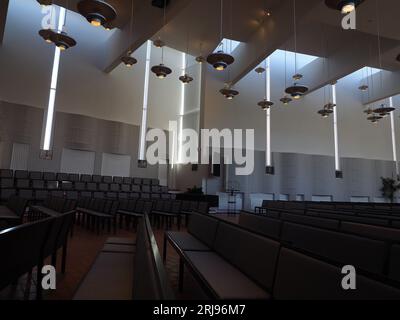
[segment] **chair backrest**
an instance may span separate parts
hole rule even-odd
[[[0,169],[0,178],[13,178],[13,170],[5,169]]]
[[[390,252],[390,262],[388,276],[390,279],[398,281],[400,284],[400,246],[398,243],[397,245],[393,245]]]
[[[73,222],[74,213],[67,213],[63,215],[62,214],[63,220],[61,229],[57,238],[56,247],[56,249],[63,247],[67,242],[69,234],[69,232],[72,226]]]
[[[39,264],[41,260],[41,252],[51,225],[53,218],[48,218],[37,222],[26,224],[9,229],[4,230],[0,232],[0,251],[1,255],[0,272],[0,290],[17,280],[20,276],[32,270],[32,268]]]
[[[146,201],[144,205],[143,212],[145,214],[146,214],[150,215],[152,211],[153,207],[153,201]]]
[[[128,200],[128,202],[127,211],[132,212],[135,210],[137,199],[132,199]]]
[[[386,244],[384,242],[338,232],[315,228],[308,226],[284,222],[282,230],[282,241],[293,247],[301,249],[306,251],[345,265],[352,265],[359,269],[371,272],[377,274],[382,274],[383,272],[387,250]]]
[[[28,203],[27,199],[22,198],[15,196],[11,196],[13,197],[10,197],[7,203],[7,207],[17,215],[22,218],[26,210]]]
[[[47,181],[53,181],[57,180],[56,178],[56,174],[53,172],[44,172],[43,175],[43,179]]]
[[[45,181],[43,180],[33,180],[32,183],[32,187],[35,189],[44,189],[45,187]]]
[[[133,183],[133,182],[132,178],[128,177],[124,177],[123,179],[123,183],[125,184],[129,184],[129,185]]]
[[[15,180],[16,179],[29,179],[29,172],[25,170],[16,170],[14,173]]]
[[[137,201],[135,205],[135,208],[134,212],[139,213],[143,213],[144,207],[144,205],[145,201],[141,199]]]
[[[400,230],[395,228],[383,227],[357,223],[349,222],[341,222],[340,230],[353,234],[370,238],[391,241],[400,242]]]
[[[41,172],[35,171],[31,171],[29,174],[29,179],[34,180],[42,180],[43,178],[43,173]]]
[[[122,184],[123,182],[123,177],[120,177],[117,176],[113,177],[113,182],[117,184]]]
[[[92,176],[87,174],[82,174],[80,177],[80,181],[83,182],[92,182]]]
[[[68,181],[74,182],[78,182],[79,180],[79,174],[68,174]]]
[[[366,299],[379,299],[400,299],[400,290],[394,288],[357,274],[356,280],[357,290],[344,290],[341,285],[343,277],[340,268],[292,250],[286,248],[282,248],[279,257],[277,271],[273,292],[273,298],[279,300],[348,300],[355,299],[359,300]]]
[[[209,212],[209,203],[207,202],[199,202],[197,212],[204,214],[208,214]]]
[[[107,183],[112,183],[112,177],[110,176],[102,176],[102,182]]]
[[[68,174],[66,173],[57,173],[56,176],[56,180],[59,181],[68,181]]]
[[[313,226],[323,228],[334,230],[338,230],[339,228],[340,221],[339,220],[331,219],[327,219],[316,217],[286,213],[281,213],[280,217],[282,220],[297,223]]]
[[[280,239],[280,232],[282,224],[282,221],[272,218],[246,213],[241,213],[239,217],[239,225],[252,231],[262,235],[276,239]]]
[[[102,177],[99,175],[92,175],[92,181],[96,183],[101,183],[102,181]]]
[[[213,246],[216,234],[219,221],[216,219],[202,214],[192,213],[189,217],[188,230],[191,234],[204,243],[210,247]]]
[[[174,200],[173,202],[172,200],[171,213],[178,214],[181,212],[181,206],[182,202],[179,200]]]
[[[16,187],[20,189],[23,188],[29,188],[30,186],[30,180],[26,179],[17,179],[16,182]]]
[[[111,191],[115,191],[119,192],[120,190],[120,185],[117,183],[113,183],[111,184],[110,185],[110,189]]]
[[[221,222],[218,227],[214,244],[214,250],[220,255],[239,269],[257,283],[270,292],[272,291],[275,270],[279,253],[280,245],[279,241],[276,241],[260,236],[236,226],[227,223]]]

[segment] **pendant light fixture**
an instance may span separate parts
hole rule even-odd
[[[187,42],[186,53],[186,57],[184,57],[184,61],[183,61],[185,64],[184,74],[178,78],[184,84],[188,84],[194,80],[187,72],[188,68],[188,61],[187,57],[189,56],[190,35],[190,28],[188,28],[187,31]]]
[[[333,98],[333,93],[332,86],[337,83],[336,82],[328,86],[326,84],[323,89],[324,91],[324,96],[323,100],[324,106],[321,110],[318,111],[318,114],[322,116],[323,118],[327,118],[334,113],[336,105],[335,103],[331,102],[331,99],[337,99],[335,98],[337,97]],[[326,35],[326,31],[324,27],[324,26],[321,27],[322,35],[322,50],[324,53],[323,66],[323,70],[326,74],[327,79],[329,80],[330,76],[329,60],[327,60],[328,52],[328,41]],[[328,89],[328,98],[326,92]]]
[[[230,70],[228,70],[227,76],[228,80],[225,84],[225,88],[221,89],[220,92],[221,94],[225,96],[226,99],[231,100],[238,95],[239,95],[239,92],[238,91],[233,89],[230,77]],[[231,38],[233,35],[233,19],[232,21],[233,15],[233,5],[232,0],[230,0],[231,12],[230,28],[231,30]],[[230,40],[230,52],[232,52],[232,40]],[[222,5],[221,7],[221,12],[222,10]]]
[[[201,64],[205,62],[206,62],[206,58],[203,56],[203,52],[202,49],[203,44],[201,41],[200,46],[200,55],[195,58],[196,62],[200,63]]]
[[[293,0],[293,7],[294,27],[294,31],[295,53],[295,74],[293,77],[294,82],[293,86],[286,88],[285,92],[290,95],[293,99],[297,100],[301,98],[304,94],[308,92],[308,87],[299,84],[298,82],[303,78],[302,74],[297,73],[297,35],[296,14],[296,0]]]
[[[326,6],[332,9],[340,11],[343,14],[348,14],[354,11],[358,5],[365,1],[363,0],[325,0],[325,2]]]
[[[377,108],[372,110],[375,115],[369,117],[368,120],[375,124],[380,120],[389,116],[395,109],[393,106],[387,106],[387,105],[383,103]],[[378,1],[376,0],[376,9],[377,31],[377,38],[378,52],[379,66],[381,71],[380,72],[380,79],[381,91],[383,88],[383,82],[382,65],[381,42],[380,31],[381,33],[380,26],[380,15]],[[373,86],[373,80],[372,69],[371,71],[371,80]]]
[[[114,8],[106,2],[98,0],[83,0],[78,3],[77,8],[79,13],[86,18],[87,21],[93,26],[98,27],[103,26],[110,23],[116,19],[117,14]]]
[[[164,65],[164,44],[161,48],[161,63],[158,65],[152,67],[151,70],[159,79],[165,79],[168,75],[172,73],[172,70],[168,67]],[[164,0],[163,13],[163,29],[165,29],[166,21],[166,14],[167,0]]]
[[[50,29],[43,29],[39,31],[39,35],[48,43],[53,43],[61,50],[59,51],[64,51],[70,48],[75,46],[77,44],[75,40],[66,33],[65,30],[67,18],[65,16],[65,19],[62,30],[57,32]],[[68,7],[68,0],[66,0],[66,7],[67,9]],[[66,16],[68,11],[66,8],[66,10]]]
[[[261,67],[256,68],[255,71],[257,74],[262,74],[266,71],[265,68],[264,68],[260,66]]]
[[[367,84],[363,83],[365,84],[360,85],[358,89],[359,89],[359,90],[364,92],[368,90],[369,88],[368,84]],[[363,82],[365,78],[364,75],[364,69],[366,68],[362,68],[361,71],[362,80]],[[368,73],[367,74],[368,76]]]
[[[131,56],[133,52],[131,51],[133,50],[129,50],[126,55],[121,58],[121,61],[129,68],[136,64],[138,60]],[[134,13],[134,9],[133,0],[131,3],[131,9],[130,28],[130,38],[134,37],[133,36],[133,25]]]
[[[264,83],[264,91],[265,89],[264,99],[257,104],[258,106],[262,108],[262,110],[267,110],[275,104],[269,100],[270,85],[269,80],[270,82],[269,73],[269,67],[267,64],[267,59],[265,59],[265,68],[262,68],[265,70]]]
[[[284,57],[285,63],[284,61],[285,65],[285,86],[283,87],[287,88],[287,48],[285,48],[285,59]],[[285,94],[285,96],[279,100],[285,105],[287,105],[293,100],[290,98]]]
[[[238,91],[232,89],[230,84],[226,83],[228,84],[225,84],[225,88],[220,90],[220,93],[225,96],[225,98],[229,100],[233,100],[239,93]]]
[[[212,65],[214,69],[218,71],[222,71],[226,69],[227,67],[233,63],[234,63],[234,59],[231,55],[224,52],[223,31],[223,1],[225,0],[220,0],[221,8],[220,33],[221,45],[220,43],[221,50],[215,53],[210,54],[207,58],[207,62]]]

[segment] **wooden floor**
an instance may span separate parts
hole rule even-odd
[[[119,229],[116,235],[110,234],[106,232],[100,235],[98,235],[79,226],[75,226],[73,237],[69,239],[68,250],[68,256],[65,275],[61,274],[60,269],[60,262],[61,257],[58,258],[57,273],[57,289],[53,291],[45,292],[44,299],[49,300],[71,300],[80,283],[90,269],[97,255],[102,248],[107,238],[111,236],[130,238],[135,239],[136,235],[134,228],[128,230],[124,229]],[[166,267],[168,276],[172,286],[178,299],[191,299],[187,294],[178,292],[178,273],[179,257],[172,248],[168,248],[168,253]],[[20,300],[24,299],[34,299],[35,295],[34,280],[33,280],[29,291],[29,295],[24,295],[24,291],[26,287],[27,280],[26,276],[21,278],[16,289],[12,291],[12,298]],[[155,235],[159,248],[161,254],[162,254],[164,231],[154,227],[153,231]],[[218,214],[218,217],[233,222],[237,222],[237,216],[231,215]],[[11,289],[9,288],[0,293],[0,300],[10,298]],[[36,270],[32,274],[34,279]]]

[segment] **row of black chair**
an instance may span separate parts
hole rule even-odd
[[[72,199],[77,200],[80,198],[91,198],[106,199],[104,198],[113,199],[134,199],[138,198],[151,199],[175,199],[175,194],[165,193],[123,192],[110,192],[98,191],[94,192],[90,191],[75,191],[71,190],[67,191],[61,190],[44,190],[22,189],[0,189],[0,197],[1,201],[7,201],[10,197],[14,196],[18,196],[37,203],[44,201],[48,196],[59,197],[64,197],[68,199]]]
[[[3,223],[1,228],[5,228],[22,224],[24,215],[28,204],[28,200],[14,196],[9,199],[5,206],[0,206],[0,221]]]
[[[65,173],[43,172],[37,171],[15,170],[15,171],[8,169],[0,169],[0,179],[12,178],[17,179],[39,180],[52,181],[86,182],[105,183],[112,184],[110,183],[124,184],[147,185],[159,185],[159,179],[143,178],[127,177],[92,175],[87,174]]]
[[[341,285],[343,277],[342,270],[343,264],[336,264],[319,256],[298,249],[282,242],[262,236],[240,226],[209,216],[197,214],[190,215],[188,232],[166,232],[164,246],[164,257],[166,258],[167,241],[173,246],[180,256],[179,287],[183,290],[184,266],[190,271],[190,276],[197,281],[202,292],[206,294],[208,298],[227,299],[369,299],[400,299],[400,290],[383,281],[379,281],[358,270],[356,277],[357,290],[344,290]],[[318,242],[318,238],[314,238],[314,242]],[[368,250],[364,253],[368,258]]]
[[[113,183],[78,182],[61,181],[63,182],[48,180],[38,180],[20,179],[4,178],[0,180],[0,189],[9,189],[13,188],[18,189],[34,189],[39,190],[43,189],[48,190],[64,190],[87,191],[113,191],[117,192],[121,191],[126,192],[142,192],[163,193],[168,192],[168,187],[155,185],[152,186],[148,185],[137,185]]]
[[[37,267],[36,292],[38,300],[42,298],[42,268],[47,257],[52,256],[52,265],[56,267],[58,249],[63,248],[61,272],[65,274],[66,268],[66,262],[68,239],[68,234],[72,225],[73,217],[73,213],[66,213],[58,216],[44,219],[31,223],[25,224],[0,232],[0,251],[1,255],[0,272],[0,290],[4,289],[17,283],[18,279],[25,274],[29,274],[28,281],[30,282],[33,268]]]

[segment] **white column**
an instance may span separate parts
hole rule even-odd
[[[266,111],[266,166],[268,167],[272,167],[272,163],[271,144],[271,110],[269,107]],[[270,58],[267,58],[266,61],[266,97],[267,101],[271,101],[271,93],[270,76],[271,78],[270,69]]]
[[[146,161],[146,143],[147,121],[148,102],[149,86],[150,68],[151,52],[151,48],[152,44],[150,40],[148,40],[147,43],[146,55],[146,59],[144,83],[143,109],[142,110],[142,118],[140,131],[139,150],[138,161]]]
[[[52,73],[50,88],[49,98],[47,110],[45,111],[44,118],[42,133],[41,144],[41,149],[44,151],[50,151],[52,148],[52,139],[54,123],[55,105],[58,77],[60,60],[60,56],[61,50],[56,46],[54,55]],[[66,12],[65,8],[60,7],[58,26],[57,31],[61,32],[63,28],[65,22]]]
[[[396,178],[400,177],[399,176],[399,165],[397,157],[397,145],[396,141],[395,124],[395,118],[394,111],[390,113],[391,127],[392,146],[393,152],[393,161],[395,162],[396,174]],[[389,100],[390,107],[393,108],[394,106],[392,97],[390,97]]]
[[[179,117],[179,131],[178,136],[179,142],[177,154],[178,154],[178,159],[177,163],[182,163],[182,151],[183,139],[182,135],[183,131],[183,120],[185,113],[185,90],[186,84],[182,82],[181,83],[181,101]],[[186,71],[185,69],[186,67],[186,62],[187,56],[186,58],[186,53],[182,53],[182,76],[184,76]]]
[[[335,168],[336,172],[341,172],[341,167],[339,153],[338,129],[338,127],[337,105],[336,84],[332,84],[332,95],[333,103],[335,106],[333,109],[333,118],[334,134],[335,162]]]

